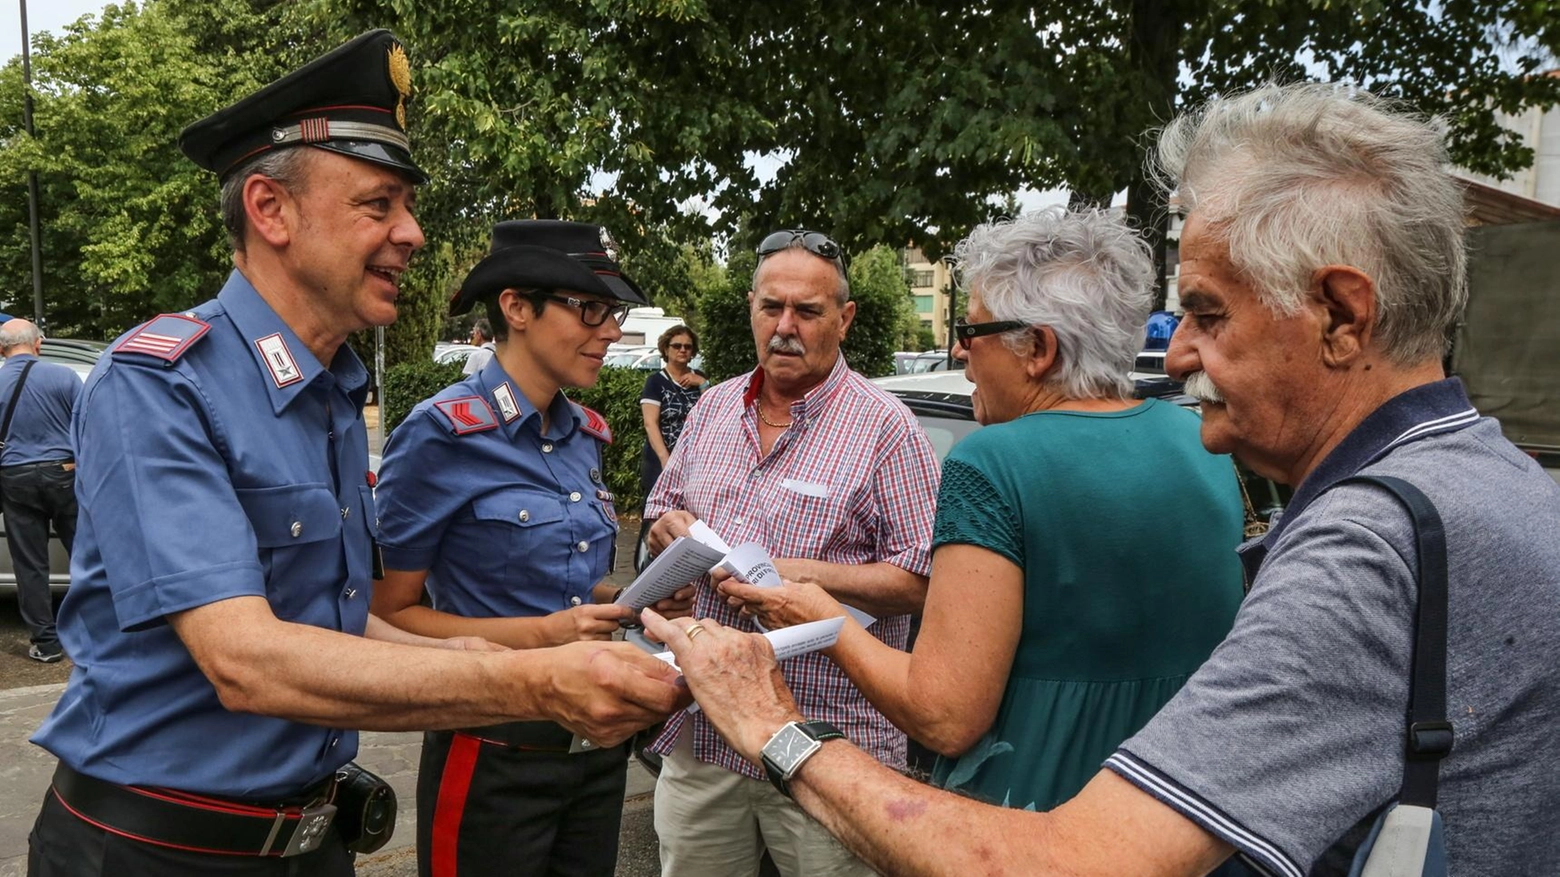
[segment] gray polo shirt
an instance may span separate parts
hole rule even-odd
[[[1448,543],[1449,605],[1447,705],[1457,742],[1440,769],[1440,797],[1451,873],[1464,877],[1552,873],[1560,861],[1560,487],[1502,436],[1497,421],[1477,416],[1457,380],[1450,380],[1411,389],[1374,412],[1303,482],[1282,522],[1264,540],[1241,549],[1249,568],[1261,565],[1231,633],[1179,694],[1137,735],[1125,742],[1105,766],[1234,846],[1249,864],[1270,875],[1342,875],[1375,816],[1397,796],[1402,776],[1417,560],[1408,513],[1390,494],[1369,484],[1334,485],[1353,474],[1394,475],[1413,483],[1430,497],[1445,522]]]

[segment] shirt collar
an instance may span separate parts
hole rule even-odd
[[[1394,397],[1372,412],[1343,439],[1300,484],[1278,520],[1264,537],[1241,546],[1242,559],[1251,577],[1289,521],[1299,516],[1309,504],[1333,486],[1359,472],[1394,449],[1426,437],[1459,430],[1479,421],[1480,416],[1469,400],[1459,379],[1451,378],[1414,387]]]
[[[792,404],[793,421],[799,417],[804,424],[818,418],[826,409],[828,404],[845,382],[849,373],[849,368],[842,351],[827,377],[804,394],[803,398]],[[748,385],[743,397],[744,407],[754,405],[765,380],[765,372],[759,366],[749,376]],[[800,412],[795,411],[797,404],[801,406]]]
[[[268,391],[275,413],[280,414],[324,373],[327,383],[337,385],[361,408],[367,392],[368,376],[366,368],[347,344],[340,345],[328,371],[243,275],[235,269],[218,295],[218,300],[243,339]]]
[[[489,403],[507,435],[515,437],[527,422],[539,416],[539,411],[519,389],[503,367],[497,356],[493,356],[476,374],[475,378],[483,396]],[[577,429],[583,418],[579,411],[560,391],[549,404],[550,438],[555,440],[565,438]],[[517,415],[509,419],[504,412],[510,403]]]

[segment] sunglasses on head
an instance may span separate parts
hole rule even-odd
[[[757,255],[764,257],[790,248],[799,240],[803,249],[826,260],[837,261],[843,266],[848,265],[848,260],[839,244],[823,233],[805,229],[787,229],[774,232],[766,236],[759,244],[756,250]]]
[[[954,322],[953,333],[958,345],[968,352],[971,342],[974,338],[1027,328],[1025,323],[1009,320],[978,323],[969,323],[962,318],[958,318]]]

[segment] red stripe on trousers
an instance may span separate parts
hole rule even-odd
[[[432,877],[456,877],[459,833],[464,809],[481,744],[476,738],[455,733],[446,757],[432,826],[430,859]]]

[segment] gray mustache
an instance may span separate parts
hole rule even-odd
[[[805,348],[795,336],[784,336],[774,335],[767,344],[767,351],[772,352],[800,355],[806,354]]]
[[[1225,401],[1223,396],[1205,372],[1200,370],[1190,374],[1185,378],[1183,389],[1186,394],[1203,402],[1220,404]]]

